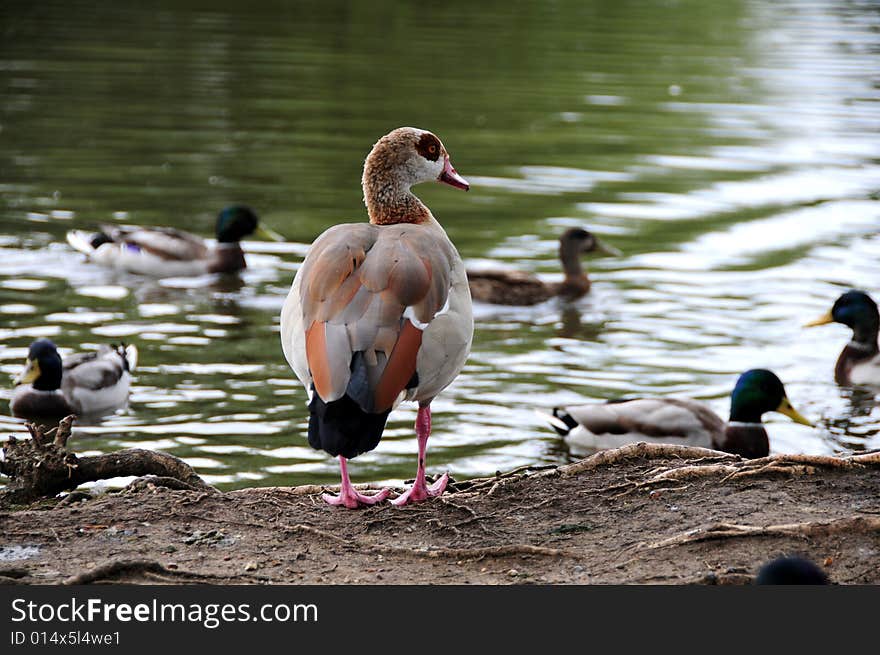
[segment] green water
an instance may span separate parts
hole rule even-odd
[[[336,481],[336,463],[305,444],[305,395],[281,355],[277,314],[308,243],[332,223],[364,219],[359,182],[363,158],[378,137],[401,124],[437,132],[472,187],[468,194],[434,184],[417,188],[472,267],[497,263],[556,276],[556,237],[568,225],[586,226],[625,252],[624,257],[590,259],[593,293],[573,306],[552,303],[525,309],[477,306],[473,353],[461,377],[436,401],[428,467],[462,478],[525,464],[566,462],[572,455],[532,411],[534,407],[639,394],[698,396],[724,415],[735,376],[749,367],[771,367],[781,376],[796,407],[818,423],[816,430],[770,417],[772,451],[824,453],[880,448],[880,414],[871,395],[840,390],[831,379],[834,360],[850,334],[841,325],[804,332],[799,325],[828,309],[841,290],[854,285],[880,296],[880,15],[870,2],[632,2],[256,3],[201,2],[117,3],[97,10],[92,3],[5,1],[0,14],[0,372],[17,374],[32,338],[50,335],[67,353],[120,338],[139,345],[140,359],[129,407],[95,425],[79,426],[74,444],[82,454],[133,446],[159,448],[185,458],[210,481],[225,488]],[[176,225],[211,237],[216,211],[232,202],[248,202],[288,243],[247,242],[249,268],[239,279],[151,280],[108,272],[85,262],[64,243],[65,231],[106,221]],[[393,414],[381,445],[352,464],[354,480],[401,481],[415,472],[414,408],[404,406]],[[2,434],[23,431],[20,420],[0,415]]]

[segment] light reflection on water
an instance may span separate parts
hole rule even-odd
[[[140,359],[129,408],[94,424],[77,426],[75,446],[84,454],[126,447],[158,448],[185,458],[210,482],[226,487],[336,481],[336,464],[305,443],[305,394],[286,365],[278,343],[278,312],[309,242],[331,223],[361,219],[360,167],[368,147],[389,128],[409,123],[436,130],[473,186],[469,195],[435,187],[419,189],[472,267],[500,264],[558,276],[557,235],[569,226],[586,226],[625,252],[623,258],[588,258],[594,291],[574,306],[551,302],[528,308],[477,306],[473,354],[460,378],[436,400],[428,467],[465,478],[525,464],[564,462],[572,455],[531,411],[537,406],[649,394],[695,396],[726,416],[729,392],[739,372],[759,365],[777,370],[798,410],[819,423],[814,430],[768,415],[772,451],[822,453],[878,448],[880,416],[872,394],[839,389],[832,380],[833,363],[849,334],[841,325],[802,331],[800,324],[827,310],[840,291],[854,285],[880,296],[880,94],[872,71],[880,70],[880,20],[869,4],[734,2],[704,10],[698,1],[657,5],[598,1],[522,4],[512,13],[503,5],[399,12],[384,2],[369,11],[330,2],[295,18],[219,3],[210,13],[173,3],[154,16],[138,8],[116,9],[132,28],[124,42],[77,4],[58,4],[46,15],[13,1],[0,10],[11,30],[0,53],[0,168],[0,374],[17,374],[31,339],[48,335],[67,353],[120,338],[138,344]],[[148,280],[90,266],[64,244],[64,231],[106,221],[172,223],[209,236],[216,211],[235,200],[249,202],[289,243],[246,242],[249,267],[240,277]],[[413,407],[393,414],[381,446],[352,468],[356,480],[401,481],[414,473]],[[21,431],[21,421],[3,415],[0,431]],[[375,31],[373,21],[394,15],[389,32]],[[0,391],[3,412],[11,390]]]

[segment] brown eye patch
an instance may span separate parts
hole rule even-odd
[[[421,156],[431,161],[437,161],[441,151],[441,145],[437,137],[430,133],[423,133],[416,145],[416,149]]]

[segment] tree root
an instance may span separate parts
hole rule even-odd
[[[842,533],[880,533],[880,518],[870,517],[850,517],[829,521],[805,522],[801,523],[772,525],[763,527],[724,523],[715,524],[706,528],[698,528],[641,547],[651,550],[705,541],[746,537],[785,536],[799,536],[804,537]]]
[[[773,474],[794,475],[812,475],[817,468],[844,470],[861,469],[869,467],[880,466],[880,453],[868,453],[860,455],[841,458],[826,456],[794,455],[775,455],[748,461],[728,474],[722,481]]]
[[[571,476],[603,466],[607,466],[634,459],[679,459],[721,461],[737,462],[742,460],[737,456],[704,448],[667,444],[656,444],[641,442],[614,449],[601,451],[578,462],[558,467],[558,474],[565,476]]]
[[[842,458],[829,456],[795,455],[773,455],[752,460],[745,460],[736,456],[700,448],[661,444],[636,443],[616,449],[602,451],[586,459],[559,468],[558,473],[565,476],[577,474],[597,468],[633,459],[686,459],[690,462],[683,466],[671,467],[661,466],[648,471],[641,481],[628,480],[608,487],[588,489],[581,493],[600,493],[624,490],[614,496],[618,497],[646,488],[652,489],[659,485],[716,477],[721,477],[720,483],[746,478],[773,475],[797,476],[814,474],[817,469],[849,470],[880,466],[880,451]]]
[[[113,581],[122,574],[142,574],[151,579],[169,582],[179,582],[183,579],[200,580],[214,579],[220,576],[168,569],[157,561],[145,560],[119,560],[103,564],[63,580],[61,584],[66,585],[72,585],[89,584],[105,580]]]
[[[374,552],[398,554],[429,558],[476,559],[482,559],[488,557],[502,557],[528,555],[533,555],[555,557],[568,557],[576,559],[582,558],[580,554],[565,550],[525,544],[510,544],[505,545],[470,548],[449,548],[415,549],[395,546],[377,545],[371,546],[370,550]]]
[[[11,435],[1,449],[4,456],[0,460],[0,472],[10,478],[9,484],[0,491],[0,507],[29,503],[44,497],[53,497],[63,491],[72,490],[84,483],[117,477],[154,475],[163,478],[172,478],[183,484],[183,488],[214,492],[218,491],[204,482],[189,465],[174,456],[159,452],[139,449],[129,449],[96,456],[79,457],[67,448],[74,416],[68,416],[60,421],[58,427],[46,432],[42,426],[27,423],[32,439],[22,441]],[[54,439],[48,440],[54,433]]]

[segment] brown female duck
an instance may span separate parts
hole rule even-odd
[[[494,304],[511,305],[535,305],[556,296],[568,301],[576,300],[590,291],[591,283],[581,263],[580,255],[591,252],[598,252],[619,257],[620,251],[604,243],[596,236],[583,228],[570,228],[560,236],[559,255],[564,273],[564,280],[557,282],[545,282],[533,274],[517,271],[493,270],[480,270],[468,271],[467,275],[472,298],[478,301]]]

